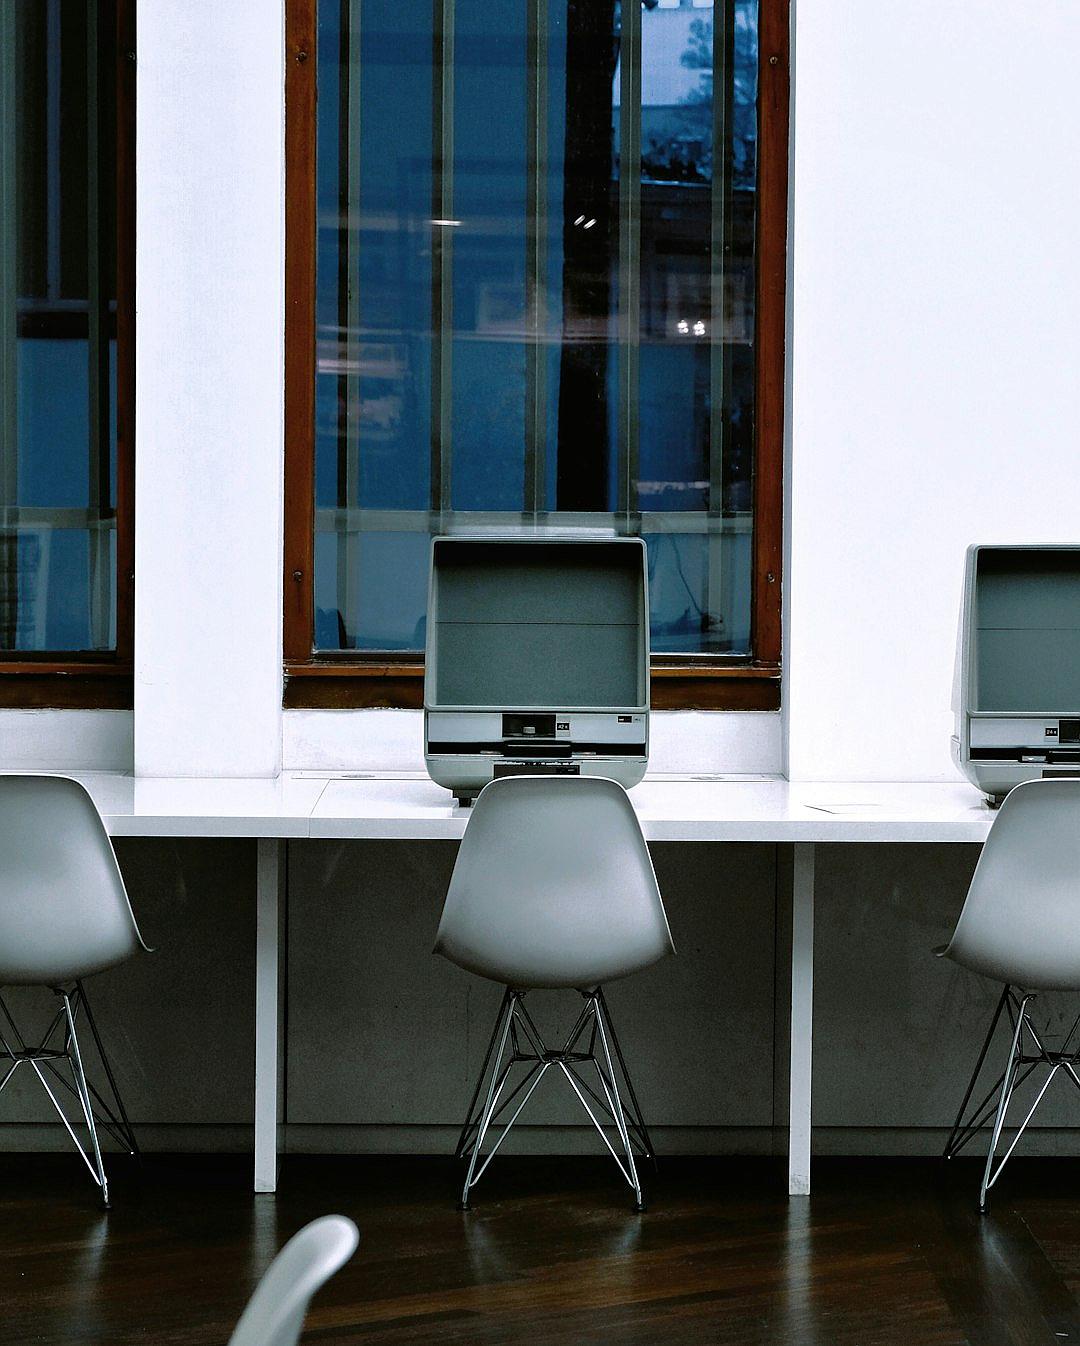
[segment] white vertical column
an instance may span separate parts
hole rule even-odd
[[[274,775],[280,770],[283,456],[284,198],[283,1],[139,0],[137,93],[135,770],[142,775]]]
[[[1075,264],[1080,163],[1079,5],[982,3],[853,3],[849,0],[795,0],[789,300],[791,470],[786,481],[791,523],[784,650],[790,774],[792,780],[951,780],[952,682],[965,547],[972,542],[1045,543],[1076,537],[1076,371],[1080,363],[1080,268]],[[945,89],[964,107],[963,116],[942,115]]]
[[[789,1196],[809,1195],[810,1189],[812,1109],[812,1064],[815,843],[795,843],[793,861],[791,973],[789,1109]]]
[[[284,977],[281,963],[286,894],[287,844],[284,840],[263,838],[258,840],[257,873],[255,1030],[255,1161],[254,1184],[256,1192],[275,1192],[277,1184],[279,1127],[284,1119],[282,1008],[284,1000]]]

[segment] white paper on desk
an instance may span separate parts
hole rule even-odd
[[[879,804],[860,803],[856,804],[822,804],[806,802],[805,807],[822,812],[840,816],[856,816],[879,813],[883,806]]]

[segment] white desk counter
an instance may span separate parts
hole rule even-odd
[[[255,1110],[255,1190],[274,1191],[277,1179],[278,1127],[282,1119],[282,925],[285,907],[286,845],[293,838],[433,840],[460,839],[470,816],[445,791],[423,776],[285,774],[276,779],[136,779],[124,775],[93,773],[76,776],[91,792],[111,834],[120,837],[251,837],[257,839]],[[815,846],[819,843],[983,843],[994,816],[979,794],[967,784],[877,783],[793,783],[769,778],[652,777],[629,793],[649,841],[780,842],[793,844],[792,934],[789,1111],[789,1193],[800,1196],[810,1191],[811,1101]]]
[[[90,792],[112,836],[165,837],[235,837],[281,839],[308,837],[311,813],[325,787],[326,779],[309,779],[293,775],[271,778],[137,778],[127,774],[72,773]]]
[[[904,841],[982,843],[993,815],[978,793],[967,784],[792,784],[776,778],[648,778],[629,792],[648,841],[891,842]],[[310,836],[343,839],[458,839],[463,833],[470,811],[455,806],[448,792],[424,777],[358,777],[328,780],[311,814]]]

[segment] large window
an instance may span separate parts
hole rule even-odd
[[[430,537],[445,532],[588,529],[643,536],[648,544],[655,704],[774,706],[778,701],[780,464],[787,49],[787,0],[383,0],[290,0],[288,54],[286,704],[419,704]]]
[[[0,705],[131,704],[131,474],[132,342],[130,302],[116,299],[131,290],[131,102],[134,74],[131,0],[0,0]]]

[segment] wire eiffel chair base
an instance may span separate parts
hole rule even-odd
[[[989,1191],[996,1183],[1035,1114],[1055,1076],[1061,1071],[1080,1090],[1080,1043],[1071,1048],[1080,1022],[1078,1015],[1058,1050],[1048,1049],[1032,1024],[1028,1007],[1034,997],[1005,986],[997,1006],[942,1157],[952,1159],[993,1117],[993,1127],[980,1190],[979,1205],[982,1212],[987,1209]],[[996,1030],[1003,1015],[1007,1015],[1011,1031],[1010,1048],[1005,1068],[985,1095],[964,1119]],[[1040,1067],[1046,1067],[1048,1072],[1024,1118],[999,1161],[997,1153],[1014,1092]]]
[[[524,1002],[525,993],[507,988],[455,1153],[469,1164],[458,1209],[470,1210],[470,1194],[547,1072],[553,1069],[566,1079],[600,1136],[634,1195],[634,1211],[647,1209],[637,1161],[644,1159],[655,1165],[656,1157],[601,988],[580,992],[585,1003],[563,1046],[552,1050],[546,1046]],[[519,1079],[506,1093],[516,1067]],[[495,1138],[485,1154],[484,1145],[490,1136]],[[500,1121],[516,1101],[508,1119]],[[615,1144],[608,1133],[614,1126]]]
[[[0,1068],[9,1063],[0,1077],[1,1094],[20,1066],[27,1065],[34,1071],[101,1194],[104,1208],[110,1208],[108,1183],[99,1138],[99,1127],[135,1158],[140,1157],[137,1144],[81,980],[69,988],[52,987],[61,1003],[40,1045],[28,1045],[0,994]],[[77,1031],[80,1011],[92,1037],[112,1095],[112,1106],[87,1077]],[[56,1087],[77,1099],[80,1111],[73,1125],[62,1105]],[[74,1127],[84,1124],[88,1134],[89,1148],[82,1143]],[[64,1073],[65,1065],[71,1078]]]

